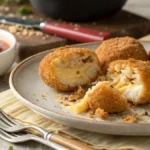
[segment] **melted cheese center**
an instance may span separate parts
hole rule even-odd
[[[130,85],[122,87],[123,88],[118,89],[122,94],[124,96],[129,100],[136,101],[134,102],[138,101],[138,100],[140,97],[143,90],[143,86],[141,85],[137,85],[133,84],[135,85]]]
[[[85,64],[82,66],[74,68],[64,68],[55,66],[54,65],[52,69],[54,74],[61,82],[65,84],[76,83],[78,84],[82,82],[82,80],[87,81],[89,80],[89,77],[85,75],[86,73],[89,69],[90,67],[91,69],[92,65],[91,63],[86,63],[88,64]]]
[[[84,112],[89,108],[88,103],[88,99],[84,98],[80,101],[80,102],[71,106],[68,106],[68,110],[75,114],[79,114]]]
[[[88,101],[88,94],[92,92],[99,86],[103,83],[104,84],[109,84],[109,82],[105,81],[103,82],[99,82],[94,86],[90,89],[89,89],[83,99],[81,99],[81,101],[77,103],[72,105],[73,106],[68,106],[68,110],[72,112],[72,113],[79,114],[83,113],[84,112],[89,108]]]

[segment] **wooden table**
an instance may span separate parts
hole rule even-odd
[[[128,1],[124,7],[123,9],[131,12],[142,16],[147,18],[150,19],[150,1],[148,0],[128,0]],[[9,147],[12,146],[13,146],[14,150],[52,150],[52,149],[41,144],[34,142],[32,142],[32,141],[21,144],[11,144],[1,139],[0,140],[0,150],[9,150]],[[0,82],[0,92],[5,90],[9,88],[8,83],[8,82]],[[1,81],[4,80],[3,77],[0,77],[0,79]]]

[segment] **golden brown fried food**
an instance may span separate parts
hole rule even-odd
[[[150,61],[150,51],[148,54],[148,58]]]
[[[129,106],[125,97],[121,96],[120,92],[114,88],[110,87],[109,83],[107,82],[99,82],[95,85],[97,86],[91,87],[93,88],[89,91],[88,98],[88,102],[90,109],[94,110],[95,111],[99,108],[104,110],[105,111],[109,113],[112,113],[119,112],[127,110]]]
[[[104,109],[99,108],[97,110],[96,108],[95,114],[96,116],[101,118],[104,119],[108,118],[108,113],[103,110]]]
[[[128,107],[127,99],[125,97],[121,96],[120,92],[115,89],[111,87],[110,88],[109,82],[105,81],[101,82],[99,82],[94,86],[87,91],[85,95],[80,101],[76,103],[71,105],[72,106],[67,107],[69,111],[74,112],[72,113],[78,114],[82,113],[86,111],[90,108],[91,110],[95,112],[98,108],[102,109],[105,111],[110,113],[123,111],[127,109]]]
[[[148,61],[144,61],[138,60],[131,59],[127,60],[118,60],[111,63],[110,63],[107,74],[107,78],[111,83],[112,86],[119,90],[122,94],[124,96],[130,101],[135,104],[140,104],[149,103],[150,101],[150,62]]]
[[[88,84],[95,80],[98,76],[100,72],[100,68],[99,61],[95,53],[92,51],[86,48],[71,48],[66,47],[62,48],[57,49],[53,52],[47,55],[41,62],[39,68],[39,73],[42,79],[47,85],[52,87],[56,89],[56,90],[65,91],[71,91],[75,89],[80,85],[81,86]]]
[[[100,45],[96,51],[96,53],[99,59],[101,67],[103,71],[104,72],[105,72],[107,68],[109,63],[116,60],[125,60],[131,58],[133,58],[139,60],[148,60],[148,57],[146,52],[144,48],[140,42],[133,38],[129,37],[123,37],[121,38],[113,38],[105,41]]]
[[[136,123],[138,119],[136,116],[137,115],[131,114],[128,115],[124,117],[122,122],[125,123]]]

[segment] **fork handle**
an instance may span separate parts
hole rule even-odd
[[[49,140],[64,146],[72,150],[94,150],[96,149],[92,148],[85,144],[79,141],[73,139],[58,135],[55,134],[51,135],[51,136]]]
[[[63,146],[48,140],[42,138],[37,136],[33,136],[32,139],[33,140],[48,146],[56,150],[69,150],[69,149]]]

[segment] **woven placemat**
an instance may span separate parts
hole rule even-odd
[[[141,41],[150,41],[150,34],[147,35],[139,39]]]
[[[83,142],[85,142],[92,145],[92,147],[99,149],[105,149],[112,150],[117,149],[115,150],[126,149],[145,150],[149,150],[150,148],[150,137],[139,137],[119,136],[107,135],[96,133],[94,133],[77,129],[71,128],[64,126],[63,125],[52,121],[46,118],[35,113],[29,109],[15,97],[11,91],[12,90],[7,90],[7,91],[0,93],[0,108],[4,111],[10,116],[22,123],[25,124],[31,124],[39,126],[49,131],[52,131],[56,133],[60,133],[58,132],[64,133]]]
[[[64,133],[68,135],[73,138],[75,138],[81,141],[89,144],[93,147],[97,149],[118,150],[125,150],[129,149],[138,150],[149,150],[150,148],[150,137],[139,137],[119,136],[107,135],[85,131],[64,126],[63,125],[52,121],[46,118],[35,113],[29,109],[15,97],[11,91],[12,90],[7,90],[7,91],[0,93],[0,108],[4,111],[10,116],[23,124],[28,125],[30,124],[39,126],[47,130],[48,131],[52,131],[56,133],[60,133],[58,132]],[[142,41],[150,41],[150,35],[148,35],[140,39]],[[34,134],[37,134],[33,130]],[[0,82],[1,85],[3,83],[1,82]]]

